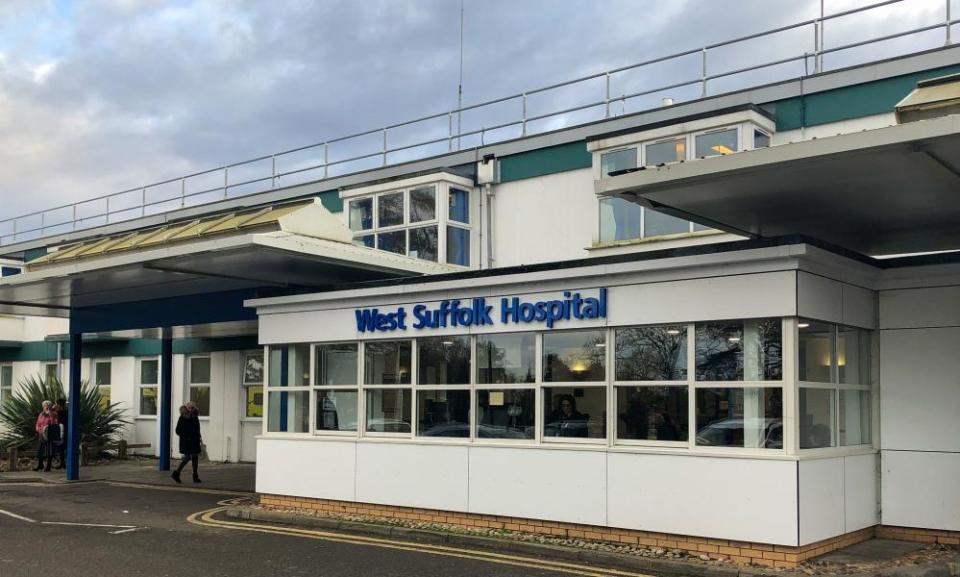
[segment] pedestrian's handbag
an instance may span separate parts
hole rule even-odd
[[[61,437],[60,432],[60,425],[46,425],[43,430],[43,439],[48,442],[59,442]]]

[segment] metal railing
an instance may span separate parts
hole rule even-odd
[[[940,29],[945,29],[944,45],[951,44],[951,26],[960,22],[951,18],[951,0],[945,0],[945,18],[932,24],[826,48],[824,29],[827,22],[915,0],[887,0],[826,15],[820,0],[820,17],[617,68],[463,107],[177,177],[70,204],[0,220],[0,246],[168,211],[271,190],[281,185],[297,184],[296,179],[319,180],[360,170],[500,141],[506,128],[514,130],[507,138],[539,133],[531,124],[555,119],[565,127],[570,115],[587,111],[597,116],[589,121],[611,117],[618,102],[625,114],[627,102],[669,91],[692,88],[692,98],[709,96],[709,85],[719,80],[791,64],[803,64],[802,76],[824,71],[824,56],[860,47]],[[735,69],[710,72],[710,55],[721,49],[744,46],[751,41],[805,29],[812,30],[812,48],[795,54]],[[682,80],[614,96],[611,84],[616,77],[647,67],[670,63],[678,65],[690,58],[697,60],[696,73]],[[529,109],[530,97],[550,94],[565,88],[584,85],[596,81],[603,81],[603,98],[534,114]],[[495,111],[495,107],[512,104],[519,109],[511,119],[466,131],[458,129],[465,113]],[[404,129],[418,126],[427,138],[404,144],[390,146],[389,137]],[[252,169],[262,171],[251,177],[237,178],[237,174]],[[377,140],[373,147],[364,148],[360,140]],[[339,148],[346,154],[343,158],[332,158]],[[309,153],[311,158],[297,161],[297,155]]]

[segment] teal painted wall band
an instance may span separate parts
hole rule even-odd
[[[127,341],[83,342],[82,358],[90,358],[160,356],[161,341],[157,339],[132,339]],[[261,348],[255,335],[250,336],[215,338],[190,338],[173,340],[173,354],[195,354],[239,350],[255,350]],[[23,362],[32,361],[55,362],[57,358],[57,343],[44,341],[23,342],[21,347],[0,349],[0,362]],[[69,343],[63,342],[63,360],[69,357]]]
[[[320,199],[323,206],[329,211],[335,213],[343,211],[343,203],[338,190],[330,190],[318,193],[317,195]]]

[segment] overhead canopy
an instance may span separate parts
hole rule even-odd
[[[876,255],[957,249],[960,243],[960,116],[949,116],[927,120],[658,167],[600,179],[595,186],[600,196],[616,196],[711,226],[738,233],[766,237],[797,234],[813,237],[863,254]]]
[[[151,300],[224,293],[264,287],[284,289],[455,271],[456,267],[354,245],[350,231],[317,201],[224,215],[69,245],[28,264],[24,273],[0,279],[0,313],[68,317],[72,309],[147,302]],[[180,314],[177,324],[184,324],[185,316]],[[130,322],[124,328],[135,327]]]

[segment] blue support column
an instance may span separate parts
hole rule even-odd
[[[287,432],[288,428],[288,401],[289,393],[284,391],[279,394],[280,399],[279,418],[279,432]],[[289,346],[285,346],[281,348],[280,361],[281,365],[280,372],[280,383],[281,387],[289,386]]]
[[[68,481],[79,481],[80,449],[81,432],[80,425],[81,372],[82,346],[82,333],[70,333],[70,341],[69,383],[68,398],[67,452],[66,475]]]
[[[160,380],[160,404],[159,427],[160,431],[159,450],[159,471],[170,471],[171,439],[172,402],[172,379],[173,343],[171,334],[165,330],[161,341]]]

